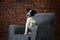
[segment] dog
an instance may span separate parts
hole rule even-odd
[[[33,28],[36,24],[36,20],[35,20],[34,16],[37,12],[34,10],[30,9],[29,11],[28,9],[27,18],[26,24],[25,31],[24,35],[31,35],[31,32]]]

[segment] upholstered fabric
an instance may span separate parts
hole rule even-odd
[[[25,27],[20,25],[10,25],[9,28],[9,40],[28,40],[28,36],[26,35],[27,36],[24,35]]]
[[[37,33],[36,40],[53,40],[54,38],[54,31],[53,31],[55,20],[55,14],[53,13],[38,13],[40,14],[36,14],[35,19],[36,17],[38,28]]]

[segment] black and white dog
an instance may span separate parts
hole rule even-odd
[[[36,20],[35,20],[34,16],[37,12],[36,11],[29,8],[26,10],[28,11],[27,15],[27,19],[26,24],[25,31],[24,35],[31,34],[31,31],[36,24]]]

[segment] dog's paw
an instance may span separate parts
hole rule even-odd
[[[27,33],[24,33],[24,35],[27,35]]]

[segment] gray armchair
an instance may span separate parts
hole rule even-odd
[[[37,25],[38,26],[34,27],[33,31],[32,29],[31,40],[53,40],[54,38],[54,32],[53,31],[55,19],[55,14],[53,13],[45,13],[39,14],[41,13],[37,14],[36,13],[35,17],[37,21]],[[28,35],[23,35],[25,30],[25,27],[20,25],[10,25],[9,28],[9,40],[28,40]]]

